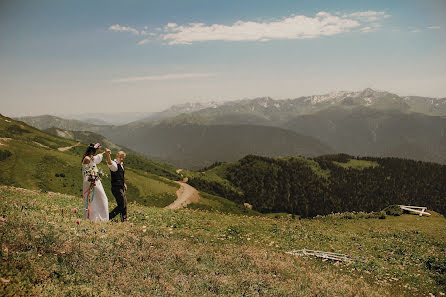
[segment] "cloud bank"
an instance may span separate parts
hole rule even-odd
[[[126,31],[131,32],[136,35],[150,35],[155,39],[159,39],[170,45],[183,44],[191,44],[196,42],[213,41],[256,41],[263,42],[274,40],[308,39],[336,35],[352,31],[363,32],[369,32],[374,31],[382,25],[377,22],[391,16],[382,11],[360,11],[342,15],[338,13],[332,14],[328,12],[319,12],[313,17],[302,15],[294,15],[277,20],[260,22],[252,21],[238,21],[230,25],[216,24],[208,25],[204,23],[192,23],[185,25],[179,25],[175,23],[169,23],[160,28],[155,28],[154,32],[148,32],[146,28],[140,31],[133,28],[117,25],[110,26],[109,30],[114,31]],[[149,40],[142,40],[137,44],[141,45],[147,43]]]

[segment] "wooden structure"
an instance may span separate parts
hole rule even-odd
[[[319,251],[313,250],[304,249],[300,250],[296,250],[288,252],[285,252],[288,254],[300,256],[312,256],[330,260],[347,262],[351,262],[354,261],[349,255],[345,254],[329,252]]]
[[[427,207],[410,206],[400,205],[399,205],[402,210],[407,210],[405,211],[413,212],[419,214],[419,216],[428,215],[430,216],[431,214],[427,212],[426,213]]]

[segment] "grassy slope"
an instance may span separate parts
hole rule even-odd
[[[446,243],[446,219],[437,215],[426,217],[406,215],[384,219],[344,219],[340,216],[298,220],[273,219],[264,217],[251,217],[190,210],[174,211],[129,204],[129,216],[132,224],[77,222],[81,215],[72,211],[82,205],[79,197],[11,188],[2,186],[0,190],[0,228],[1,240],[0,295],[89,296],[129,295],[134,296],[382,296],[425,296],[431,293],[439,296],[442,289],[435,280],[436,275],[426,267],[426,262],[445,261]],[[365,260],[350,265],[322,261],[318,259],[291,256],[283,252],[303,248],[342,252]]]
[[[285,160],[293,160],[298,161],[303,163],[308,167],[312,169],[313,173],[317,175],[318,177],[326,179],[330,177],[330,170],[326,169],[322,169],[319,164],[315,161],[301,156],[295,156],[291,157],[282,158]]]
[[[344,163],[334,161],[333,163],[344,168],[361,170],[372,167],[373,168],[379,166],[378,162],[372,161],[360,160],[350,159],[348,162]]]
[[[195,202],[188,205],[188,209],[195,209],[206,210],[223,213],[237,214],[242,215],[256,216],[260,216],[260,213],[249,209],[244,206],[245,205],[234,203],[233,201],[217,196],[209,194],[204,192],[200,192],[200,198],[198,202]]]
[[[0,151],[8,151],[12,154],[0,162],[2,169],[0,173],[0,184],[9,185],[26,188],[65,193],[78,196],[82,195],[82,183],[80,157],[85,150],[85,146],[76,147],[68,151],[60,152],[56,148],[74,145],[76,142],[47,134],[24,124],[4,117],[0,117],[0,137],[9,137],[13,139],[1,141]],[[129,154],[129,165],[126,172],[127,176],[128,191],[127,195],[129,201],[137,201],[146,205],[164,207],[176,199],[176,192],[178,185],[166,179],[149,172],[145,172],[134,168],[141,168],[168,176],[175,176],[174,169],[151,161],[134,154]],[[110,190],[110,177],[103,179],[103,185],[110,202],[115,203]],[[99,166],[105,173],[109,171],[104,161]]]
[[[226,179],[224,171],[226,170],[227,166],[232,163],[223,163],[218,166],[204,172],[199,172],[187,170],[182,171],[183,175],[189,178],[189,179],[198,178],[209,183],[217,183],[229,188],[233,191],[241,193],[241,190],[234,186],[230,181]]]

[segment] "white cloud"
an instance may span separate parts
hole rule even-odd
[[[440,26],[428,26],[427,29],[440,29]]]
[[[363,21],[369,22],[372,21],[376,21],[383,18],[388,18],[391,16],[383,11],[373,11],[369,10],[369,11],[356,12],[344,15],[344,17],[349,17],[362,20]]]
[[[216,24],[208,25],[204,23],[190,23],[186,25],[179,25],[176,23],[170,22],[162,27],[152,28],[151,30],[146,26],[140,31],[134,28],[117,24],[109,27],[109,31],[122,32],[130,32],[133,34],[143,36],[151,36],[150,40],[163,40],[171,45],[178,44],[191,44],[195,42],[212,41],[257,41],[264,42],[272,40],[285,39],[307,39],[325,36],[330,36],[352,31],[361,32],[369,32],[376,31],[381,25],[378,21],[391,16],[382,11],[360,11],[342,15],[338,12],[332,13],[322,11],[318,13],[313,17],[309,17],[304,15],[294,15],[277,20],[271,21],[237,21],[231,25]],[[148,43],[150,39],[146,38],[137,42],[138,45],[143,45]]]
[[[368,26],[366,27],[364,27],[359,30],[362,32],[372,32],[374,29],[372,27]]]
[[[120,83],[130,82],[147,81],[156,81],[171,80],[182,79],[201,78],[205,78],[212,77],[216,76],[216,73],[172,73],[168,74],[158,75],[146,76],[132,77],[117,79],[116,79],[111,82]]]
[[[143,36],[154,36],[157,34],[153,32],[148,32],[146,28],[145,30],[140,31],[140,35]]]
[[[146,44],[150,42],[150,39],[145,39],[141,40],[136,44],[141,45],[142,45]]]
[[[411,31],[411,32],[416,33],[417,33],[422,31],[419,29],[414,29],[412,30]]]
[[[373,32],[380,28],[382,25],[377,23],[373,23],[365,27],[363,27],[359,30],[362,32],[368,33],[369,32]]]
[[[194,42],[219,40],[226,41],[266,41],[278,39],[304,39],[335,35],[357,29],[364,32],[368,32],[377,28],[377,25],[365,25],[364,23],[378,20],[383,18],[390,17],[385,12],[373,11],[364,11],[341,16],[336,15],[326,12],[318,12],[315,17],[309,17],[302,15],[295,15],[275,21],[266,22],[244,21],[238,21],[231,25],[227,25],[217,24],[207,25],[203,23],[191,23],[187,25],[179,25],[175,23],[169,23],[163,27],[163,33],[161,33],[160,38],[168,42],[168,44],[190,44]]]
[[[139,31],[137,29],[130,27],[126,26],[122,26],[118,24],[114,24],[116,25],[111,25],[108,29],[109,31],[122,32],[131,32],[132,34],[139,35]]]

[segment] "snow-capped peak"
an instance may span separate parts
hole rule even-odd
[[[361,91],[337,91],[322,95],[315,95],[306,97],[305,101],[311,101],[312,104],[316,104],[326,102],[331,102],[332,104],[337,103],[343,100],[348,97],[359,98],[364,99],[367,103],[371,104],[372,99],[380,96],[387,92],[385,92],[374,90],[370,88],[367,88]]]
[[[188,113],[197,111],[208,108],[216,108],[224,103],[220,102],[210,101],[212,102],[198,102],[179,104],[172,106],[168,109],[164,111],[169,111],[179,113]]]

